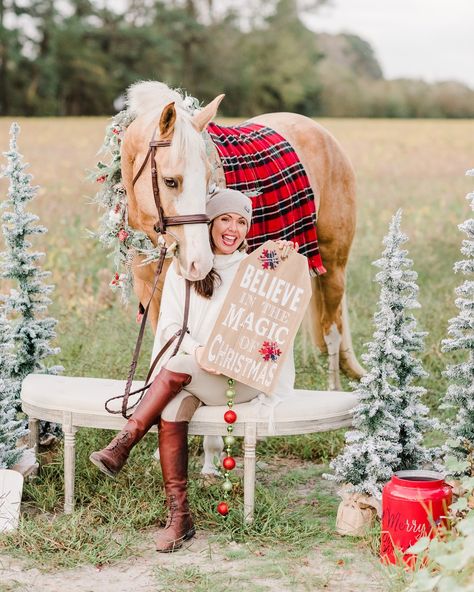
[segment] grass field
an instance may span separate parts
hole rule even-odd
[[[348,271],[348,289],[352,333],[356,351],[360,354],[373,329],[371,323],[378,295],[371,262],[379,257],[390,217],[400,207],[404,208],[402,228],[409,236],[408,248],[419,276],[421,310],[417,314],[420,329],[429,331],[423,361],[430,378],[425,382],[430,406],[434,411],[446,385],[441,373],[448,360],[440,351],[440,341],[446,334],[447,320],[455,313],[453,288],[462,281],[451,272],[463,238],[456,225],[471,215],[464,194],[473,190],[472,179],[464,176],[466,169],[474,167],[474,121],[414,120],[322,120],[322,124],[335,134],[352,160],[358,176],[358,227]],[[58,343],[62,351],[55,362],[64,365],[66,374],[125,378],[137,330],[134,304],[126,310],[107,288],[112,266],[100,246],[86,236],[86,228],[94,229],[99,213],[89,198],[97,189],[86,180],[86,170],[94,165],[107,120],[99,118],[76,119],[19,119],[22,131],[18,142],[40,191],[32,207],[50,231],[34,246],[46,252],[44,268],[52,271],[52,282],[57,286],[50,312],[58,321]],[[162,504],[155,504],[160,478],[146,461],[155,444],[150,438],[114,485],[99,479],[87,465],[87,452],[106,442],[109,434],[84,430],[79,437],[77,503],[84,508],[76,517],[50,518],[60,509],[62,492],[61,455],[57,454],[35,483],[27,484],[25,498],[29,515],[16,536],[3,543],[6,548],[52,568],[82,563],[103,564],[136,552],[135,528],[143,529],[165,516]],[[342,443],[340,432],[261,443],[260,456],[267,461],[279,456],[300,459],[299,466],[288,465],[284,495],[279,497],[278,481],[267,472],[256,502],[264,511],[252,528],[244,528],[238,519],[240,488],[235,501],[236,511],[225,524],[219,523],[209,506],[218,494],[216,485],[207,488],[203,497],[200,481],[196,480],[190,489],[200,528],[216,532],[219,539],[252,545],[252,552],[277,541],[283,573],[268,576],[296,590],[332,589],[328,582],[316,582],[306,589],[291,570],[291,550],[301,562],[315,546],[328,551],[329,563],[336,571],[341,554],[360,550],[360,543],[333,538],[332,531],[337,501],[319,481],[315,489],[301,493],[301,483],[322,473],[313,463],[326,463]],[[303,367],[300,354],[297,360],[297,387],[325,388],[325,362],[322,358]],[[210,573],[186,572],[181,590],[209,589],[195,584],[199,579],[206,583]],[[9,120],[0,120],[0,149],[7,149]],[[148,360],[152,337],[149,333],[139,371],[143,374]],[[251,581],[240,590],[279,589],[260,587]],[[319,497],[313,505],[302,507],[302,500],[311,500],[312,495]],[[368,539],[362,552],[366,558],[371,556]],[[111,547],[111,532],[120,533]],[[366,589],[390,589],[386,582],[377,587]],[[7,186],[0,181],[2,200]],[[162,569],[160,582],[166,582],[166,574]],[[133,481],[133,497],[128,491]]]

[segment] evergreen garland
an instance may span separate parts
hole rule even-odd
[[[373,263],[380,269],[375,279],[381,286],[378,309],[374,316],[375,329],[372,342],[367,345],[368,352],[362,356],[368,371],[358,384],[352,384],[360,402],[355,409],[353,424],[356,429],[346,433],[346,447],[330,465],[335,474],[325,476],[339,483],[351,484],[350,490],[380,498],[382,489],[395,470],[420,468],[436,456],[437,451],[425,449],[422,442],[425,431],[438,427],[438,422],[428,417],[428,408],[421,403],[420,398],[425,392],[424,388],[412,385],[414,381],[426,376],[421,363],[412,353],[422,351],[425,333],[416,331],[416,319],[406,310],[420,308],[417,299],[418,287],[416,283],[417,275],[411,268],[413,263],[401,247],[408,239],[401,231],[401,210],[392,219],[388,233],[383,242],[385,249],[381,258]]]
[[[441,408],[450,408],[456,411],[455,419],[448,423],[449,438],[445,449],[459,462],[448,463],[448,469],[454,474],[471,474],[474,468],[474,218],[471,217],[457,227],[468,236],[462,241],[461,252],[466,258],[455,263],[453,271],[462,273],[466,278],[462,284],[455,290],[457,296],[455,303],[459,311],[458,315],[449,321],[448,333],[450,337],[442,341],[442,349],[446,352],[460,352],[467,355],[463,361],[449,365],[444,373],[450,383],[442,402]],[[474,212],[474,191],[465,196]],[[465,173],[470,176],[474,176],[474,168]]]
[[[123,110],[115,116],[107,127],[103,144],[99,152],[108,156],[109,164],[99,161],[91,177],[102,186],[93,199],[105,212],[100,219],[99,231],[89,233],[95,238],[108,250],[113,259],[114,271],[109,285],[114,290],[120,290],[123,302],[128,302],[133,284],[133,279],[131,266],[133,258],[138,251],[153,251],[154,246],[149,238],[144,232],[133,229],[128,224],[127,199],[121,176],[121,163],[120,146],[124,133],[135,117],[127,110]]]
[[[38,188],[31,186],[31,175],[24,173],[26,167],[18,150],[17,143],[19,124],[13,123],[10,129],[10,150],[4,153],[8,164],[2,171],[2,175],[9,179],[9,186],[7,198],[0,206],[4,211],[1,217],[6,250],[0,254],[0,277],[11,281],[14,286],[7,295],[0,295],[1,312],[10,324],[11,336],[14,346],[13,360],[8,376],[16,383],[20,383],[29,374],[34,372],[56,374],[63,369],[59,366],[46,367],[43,362],[46,357],[59,353],[60,349],[51,347],[50,342],[55,336],[55,328],[57,321],[50,317],[43,317],[51,301],[48,296],[55,286],[44,284],[44,280],[49,277],[50,272],[41,271],[37,263],[44,253],[30,251],[31,246],[30,237],[47,232],[46,228],[36,224],[38,217],[26,210],[26,206],[36,195]],[[16,394],[16,404],[19,409],[19,388]]]

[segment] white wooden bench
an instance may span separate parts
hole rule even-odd
[[[64,434],[64,483],[65,491],[64,512],[71,513],[74,509],[75,449],[75,435],[78,428],[87,427],[120,430],[126,422],[121,415],[111,415],[104,408],[105,400],[124,391],[125,382],[120,380],[31,374],[23,381],[21,396],[23,411],[29,416],[32,442],[36,444],[38,439],[38,421],[45,420],[61,424]],[[234,406],[238,419],[234,426],[233,435],[244,437],[244,519],[249,522],[253,520],[255,486],[256,442],[257,438],[271,435],[284,436],[326,431],[351,425],[352,411],[357,402],[356,396],[351,392],[297,390],[294,395],[278,404],[274,409],[273,434],[269,429],[269,407],[254,401]],[[189,427],[189,435],[226,436],[227,426],[223,419],[227,406],[202,406],[195,413]],[[133,389],[142,386],[143,382],[134,382]]]

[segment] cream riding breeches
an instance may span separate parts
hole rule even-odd
[[[192,378],[191,382],[166,406],[162,413],[162,418],[166,421],[190,421],[197,408],[201,405],[226,405],[227,401],[225,393],[228,387],[228,378],[223,375],[215,375],[205,371],[198,365],[194,355],[178,353],[165,364],[166,369],[171,371],[189,374]],[[234,389],[236,393],[234,403],[240,403],[247,402],[259,396],[260,391],[235,380]]]

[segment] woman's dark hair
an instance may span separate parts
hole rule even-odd
[[[213,296],[214,290],[216,287],[220,286],[222,280],[217,271],[213,267],[203,280],[193,282],[193,286],[196,293],[205,298],[209,299]]]
[[[213,295],[214,289],[220,286],[222,282],[222,279],[216,270],[212,268],[205,278],[198,281],[192,282],[195,292],[205,298],[210,299]],[[214,253],[215,248],[215,244],[212,237],[212,232],[213,220],[209,226],[209,234],[211,249]],[[243,243],[238,248],[238,250],[247,250],[247,243],[244,238]]]
[[[222,280],[217,271],[213,267],[206,276],[201,280],[193,282],[193,286],[196,293],[201,296],[205,298],[210,299],[213,295],[214,289],[221,285]],[[215,249],[215,244],[212,237],[212,230],[214,219],[209,226],[209,236],[211,248],[213,254]]]

